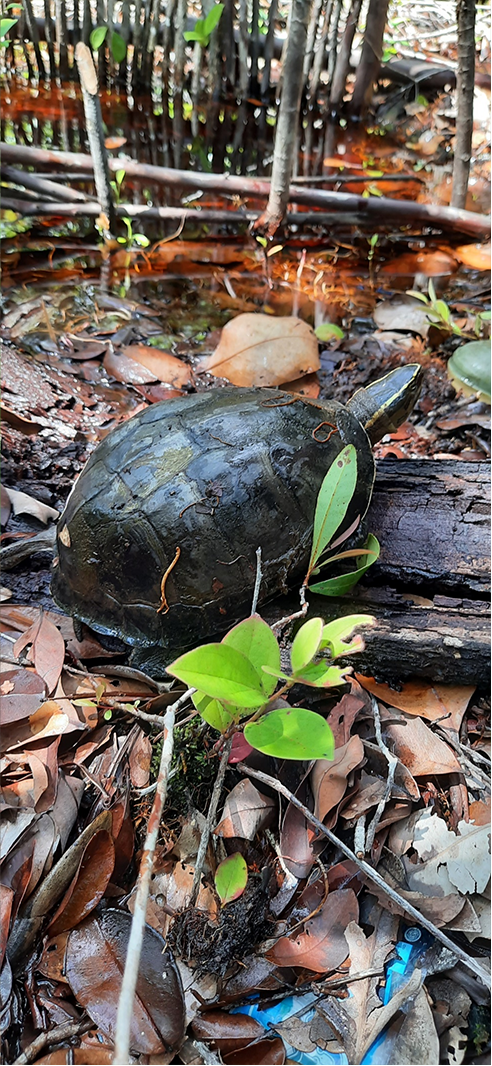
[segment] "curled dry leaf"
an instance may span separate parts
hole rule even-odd
[[[8,495],[14,514],[28,514],[36,518],[45,525],[51,520],[56,520],[59,516],[59,511],[54,508],[39,501],[27,494],[23,492],[9,488],[4,489]]]
[[[104,356],[103,367],[109,375],[118,381],[129,384],[140,385],[148,384],[157,380],[158,376],[155,372],[150,370],[134,359],[130,358],[121,351],[117,350],[108,350]]]
[[[33,662],[37,674],[45,680],[48,695],[54,690],[60,676],[64,661],[65,653],[65,642],[57,626],[41,612],[37,621],[27,630],[18,639],[14,645],[14,653],[17,657],[27,645],[32,644],[27,657],[29,661]]]
[[[488,825],[475,825],[471,822],[459,822],[458,834],[449,830],[444,820],[427,808],[395,827],[390,838],[394,843],[396,853],[404,856],[408,850],[412,849],[412,862],[404,859],[408,884],[412,890],[439,896],[457,890],[463,894],[483,893],[490,878],[490,830]],[[415,861],[414,852],[418,855],[420,861]]]
[[[126,912],[108,910],[96,918],[88,918],[72,931],[68,940],[66,955],[66,977],[76,998],[104,1033],[114,1039],[118,1003],[132,917]],[[156,931],[145,926],[141,958],[146,961],[139,971],[131,1021],[130,1050],[145,1055],[158,1055],[166,1049],[179,1046],[184,1034],[185,1013],[183,992],[178,972],[171,954],[165,947],[165,941]]]
[[[129,766],[131,782],[134,788],[144,788],[148,784],[150,772],[150,768],[152,756],[152,745],[148,736],[141,729],[132,747],[129,756]]]
[[[266,958],[282,967],[289,966],[301,967],[319,973],[323,973],[337,969],[347,957],[349,950],[344,932],[349,922],[358,920],[358,906],[356,894],[350,889],[342,889],[329,893],[325,903],[321,909],[313,918],[306,922],[302,932],[292,937],[281,937],[273,947],[266,953]]]
[[[247,313],[238,315],[223,327],[220,342],[214,353],[202,362],[200,368],[240,386],[276,386],[314,372],[320,367],[317,338],[309,325],[297,317],[276,317],[268,315]]]
[[[249,779],[244,779],[238,783],[227,797],[221,821],[214,831],[217,836],[224,837],[241,837],[248,840],[253,840],[257,832],[271,824],[274,818],[277,805],[274,799],[262,795]]]
[[[197,1015],[193,1020],[191,1028],[196,1039],[206,1042],[212,1042],[213,1046],[224,1052],[239,1050],[245,1047],[249,1042],[254,1041],[265,1034],[265,1029],[257,1020],[244,1014],[230,1014],[225,1011],[216,1010]]]
[[[181,360],[168,353],[150,345],[137,344],[125,346],[122,350],[125,357],[132,360],[149,371],[154,375],[154,379],[179,388],[192,383],[192,372],[190,367]]]

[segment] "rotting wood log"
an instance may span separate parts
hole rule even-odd
[[[335,211],[343,216],[346,212],[357,213],[359,224],[387,226],[400,224],[411,225],[421,224],[457,232],[485,240],[490,236],[490,217],[463,210],[437,205],[379,197],[365,198],[361,195],[302,187],[290,185],[289,198],[292,203]],[[192,188],[225,195],[238,194],[243,198],[264,199],[269,197],[271,183],[267,180],[180,170],[139,163],[134,160],[119,157],[108,159],[110,171],[124,169],[127,177],[134,179],[143,179],[172,188]],[[32,166],[55,165],[75,175],[78,170],[86,170],[92,166],[91,157],[81,153],[59,152],[27,146],[2,143],[0,147],[4,162]]]
[[[374,493],[367,524],[381,543],[381,559],[369,570],[363,582],[347,596],[334,599],[308,594],[310,616],[319,615],[327,619],[361,612],[375,615],[377,626],[365,632],[366,650],[352,659],[355,670],[397,683],[411,676],[426,677],[436,682],[487,685],[490,672],[489,546],[490,540],[490,468],[488,463],[445,460],[383,460],[378,463]],[[263,612],[269,623],[298,609],[298,599],[292,594]]]
[[[366,650],[352,659],[355,670],[398,684],[410,676],[425,677],[440,683],[488,685],[490,664],[490,617],[488,593],[489,557],[489,463],[446,460],[385,459],[379,462],[373,498],[367,524],[381,542],[381,559],[369,570],[364,581],[349,596],[334,599],[308,594],[311,616],[319,615],[327,619],[360,612],[374,615],[378,624],[365,632]],[[269,624],[299,609],[298,592],[294,592],[260,608]],[[36,549],[25,541],[0,550],[4,572]],[[51,549],[50,534],[43,533],[44,541],[36,550]]]

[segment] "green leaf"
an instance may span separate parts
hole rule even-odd
[[[246,887],[248,879],[248,873],[246,861],[240,853],[236,853],[231,855],[221,862],[217,868],[215,874],[215,887],[221,901],[222,905],[240,897],[244,891]]]
[[[220,702],[202,692],[195,692],[192,697],[193,702],[202,719],[221,733],[225,733],[231,724],[240,717],[240,712],[236,715],[234,715],[231,708],[227,708]]]
[[[125,177],[126,172],[124,168],[120,168],[122,169],[118,169],[115,173],[115,181],[119,187],[122,183]]]
[[[437,298],[434,285],[432,279],[429,279],[428,284],[428,290],[429,298],[432,303],[435,303]]]
[[[319,341],[327,341],[334,338],[343,339],[344,335],[344,331],[338,326],[332,323],[324,323],[315,328],[314,332]]]
[[[7,34],[14,25],[18,22],[18,18],[4,18],[0,20],[0,39],[5,38]]]
[[[350,667],[343,667],[327,666],[326,661],[308,664],[296,678],[298,682],[312,687],[321,688],[329,688],[345,684],[345,674],[352,671]]]
[[[282,759],[307,760],[322,758],[332,759],[334,754],[334,740],[332,732],[324,718],[313,712],[303,708],[292,708],[271,711],[256,722],[247,723],[244,729],[244,737],[256,750]]]
[[[204,33],[209,37],[220,21],[225,4],[221,3],[218,3],[210,10],[204,21]]]
[[[280,668],[280,649],[276,638],[270,627],[263,620],[259,615],[254,615],[241,622],[228,632],[223,639],[222,643],[234,648],[245,656],[257,671],[265,697],[265,702],[275,689],[276,681],[271,675],[264,675],[261,670],[265,665],[277,672]]]
[[[440,299],[436,300],[433,306],[433,311],[441,317],[445,322],[449,322],[451,318],[451,313],[449,308],[445,301]]]
[[[291,648],[291,665],[293,674],[298,675],[311,661],[317,653],[322,636],[323,626],[323,620],[320,618],[313,618],[304,623],[296,635]]]
[[[198,43],[204,48],[208,42],[208,38],[203,33],[201,27],[203,27],[203,20],[198,20],[194,31],[187,31],[182,34],[184,38],[188,43],[194,42]]]
[[[133,233],[133,242],[139,246],[145,248],[150,245],[150,240],[144,234],[138,233]]]
[[[111,51],[115,62],[119,64],[123,62],[126,56],[127,48],[126,44],[122,36],[117,31],[113,31],[111,37]]]
[[[342,595],[350,591],[373,563],[377,561],[380,553],[380,545],[377,539],[373,534],[369,534],[363,549],[371,552],[371,556],[363,555],[359,556],[357,560],[359,564],[354,571],[313,584],[309,584],[309,589],[321,595],[332,596],[337,596]]]
[[[90,43],[93,50],[98,51],[103,43],[106,37],[108,30],[108,28],[104,26],[98,26],[91,32],[90,37]]]
[[[429,301],[426,295],[419,292],[415,290],[406,290],[406,294],[422,302],[427,305]]]
[[[490,340],[479,340],[466,343],[458,348],[451,357],[448,363],[448,372],[450,377],[465,385],[469,388],[480,393],[485,400],[490,404],[491,394],[491,374],[490,351]]]
[[[196,648],[179,657],[167,668],[167,672],[183,681],[189,687],[193,687],[217,699],[226,701],[240,707],[255,708],[262,706],[266,702],[259,675],[253,666],[245,656],[234,648],[223,644],[210,643]]]
[[[318,495],[315,514],[313,536],[313,542],[309,567],[310,572],[336,532],[344,518],[355,489],[357,474],[357,459],[356,448],[352,445],[348,445],[339,454],[330,467],[323,481]]]
[[[374,616],[362,615],[352,615],[336,619],[324,626],[320,648],[329,648],[332,658],[335,659],[340,656],[362,650],[363,644],[361,637],[357,635],[352,642],[348,643],[349,639],[356,628],[360,626],[375,626]]]

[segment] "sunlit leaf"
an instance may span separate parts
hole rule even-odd
[[[364,546],[364,551],[371,551],[370,555],[365,554],[358,557],[360,564],[354,571],[313,584],[309,585],[310,590],[322,595],[331,596],[337,596],[342,595],[351,590],[373,563],[377,561],[380,553],[380,546],[378,540],[373,534],[369,534],[368,538]]]
[[[332,340],[334,338],[339,339],[343,339],[344,335],[344,331],[338,326],[332,323],[324,323],[315,328],[314,332],[318,340],[323,342],[324,341]]]
[[[214,698],[227,701],[240,707],[259,708],[265,701],[265,696],[258,673],[246,657],[234,648],[223,644],[206,644],[184,654],[167,667],[167,672],[183,681],[187,686],[195,688]]]
[[[362,649],[363,645],[359,636],[349,643],[349,639],[356,628],[363,626],[372,626],[376,624],[376,619],[372,616],[362,614],[358,615],[352,615],[336,619],[324,625],[320,649],[328,648],[333,659]]]
[[[271,711],[256,722],[247,723],[244,730],[245,739],[256,749],[266,754],[285,759],[308,760],[320,758],[332,759],[334,750],[334,741],[332,731],[323,717],[304,708],[291,708]]]
[[[248,877],[247,865],[243,856],[239,853],[235,853],[224,860],[219,864],[215,873],[215,887],[223,905],[231,901],[240,897],[246,888]]]
[[[314,520],[313,541],[309,568],[310,572],[322,553],[330,542],[344,518],[354,492],[357,478],[357,459],[356,448],[352,445],[348,445],[339,454],[330,467],[323,481],[318,495]]]
[[[262,673],[262,667],[268,666],[275,671],[280,669],[280,650],[275,636],[270,627],[258,614],[244,620],[230,630],[223,639],[222,643],[234,648],[245,656],[253,666],[260,677],[261,685],[266,697],[270,696],[274,690],[276,682],[273,676]]]
[[[210,35],[217,26],[221,18],[225,6],[222,2],[214,5],[208,13],[204,21],[203,29],[206,36],[209,37]]]
[[[294,674],[299,674],[307,664],[311,662],[318,650],[321,639],[323,627],[323,620],[320,618],[313,618],[304,623],[296,635],[291,648],[291,666]]]
[[[297,675],[296,680],[303,684],[317,688],[331,688],[346,684],[346,674],[351,672],[351,667],[342,667],[328,666],[325,660],[318,663],[310,663]]]
[[[195,692],[192,698],[193,703],[203,720],[221,733],[225,733],[231,724],[240,717],[240,712],[235,717],[230,708],[226,708],[222,703],[202,692]]]
[[[90,44],[94,51],[98,51],[101,47],[106,37],[108,30],[107,26],[98,26],[91,32],[90,37]]]

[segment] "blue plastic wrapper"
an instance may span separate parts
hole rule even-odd
[[[407,927],[404,933],[404,938],[395,945],[396,956],[385,968],[386,982],[380,993],[383,1004],[387,1004],[401,986],[408,981],[421,956],[433,942],[433,938],[418,927]],[[318,998],[314,993],[306,993],[287,997],[270,1008],[262,1010],[254,1003],[235,1009],[234,1013],[244,1013],[254,1018],[267,1029],[300,1012],[305,1005],[306,1011],[300,1016],[303,1023],[309,1024],[316,1012],[311,1006]],[[348,1060],[346,1054],[334,1054],[318,1048],[308,1053],[299,1051],[284,1040],[287,1058],[304,1066],[346,1066]],[[387,1045],[395,1039],[384,1030],[372,1045],[363,1061],[362,1066],[380,1066],[391,1062],[391,1048]]]

